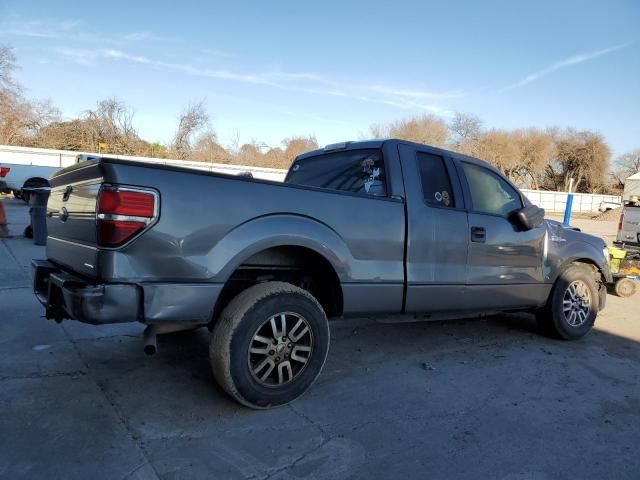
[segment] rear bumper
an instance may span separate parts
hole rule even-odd
[[[33,290],[39,301],[44,305],[46,318],[58,320],[71,319],[90,324],[102,324],[131,322],[135,321],[152,324],[171,323],[208,324],[212,318],[214,307],[223,285],[203,283],[196,284],[151,282],[147,283],[113,283],[93,284],[80,277],[62,269],[51,262],[44,260],[32,260]]]
[[[79,277],[63,271],[50,262],[43,260],[32,260],[33,276],[33,289],[37,298],[45,307],[45,314],[46,318],[60,321],[64,319],[73,319],[92,324],[116,323],[137,321],[141,320],[139,287],[133,284],[115,284],[91,285]]]

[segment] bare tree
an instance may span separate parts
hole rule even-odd
[[[388,132],[388,128],[381,124],[372,124],[369,128],[371,138],[380,139],[382,139],[387,138]]]
[[[552,137],[547,133],[534,128],[529,129],[517,130],[513,132],[513,139],[517,146],[519,155],[516,166],[511,170],[511,178],[518,184],[524,187],[538,189],[540,181],[548,164],[552,160],[555,150],[555,146]]]
[[[232,159],[232,155],[227,152],[218,142],[217,134],[213,130],[209,129],[198,135],[194,143],[191,156],[192,160],[219,163],[231,163]]]
[[[574,179],[575,190],[580,192],[602,190],[605,184],[605,176],[608,169],[610,150],[603,138],[599,133],[588,131],[577,131],[573,128],[557,133],[555,141],[555,157],[547,166],[547,179],[553,182],[556,187],[566,191],[569,187],[570,177]]]
[[[17,86],[13,78],[13,73],[17,67],[16,64],[16,57],[11,46],[7,45],[0,45],[0,92],[15,91]]]
[[[282,145],[284,146],[284,160],[286,164],[282,166],[288,166],[298,155],[318,148],[319,146],[315,136],[309,136],[307,137],[291,137],[282,141]]]
[[[486,132],[476,139],[475,154],[478,158],[482,159],[490,163],[500,170],[506,175],[511,177],[513,170],[517,167],[520,154],[519,147],[512,133],[504,130],[493,129]]]
[[[625,179],[634,174],[640,172],[640,149],[636,149],[624,153],[615,160],[611,174],[612,177],[619,188],[623,188]]]
[[[203,101],[199,101],[188,106],[179,118],[179,122],[177,130],[173,140],[172,149],[176,157],[181,159],[185,159],[189,157],[191,153],[191,144],[193,136],[199,131],[206,127],[209,121],[209,116],[204,105]]]
[[[416,117],[400,120],[385,126],[384,125],[376,124],[370,126],[370,131],[373,136],[377,138],[397,138],[437,146],[443,146],[448,136],[448,128],[445,122],[438,118],[432,115],[422,115]]]
[[[106,150],[111,153],[130,155],[144,152],[146,148],[146,143],[140,140],[133,125],[134,112],[120,100],[113,98],[109,98],[98,102],[95,109],[84,112],[82,119],[83,125],[89,137],[89,146],[90,151],[99,150],[99,143],[107,143]]]
[[[286,168],[292,163],[286,160],[285,153],[283,149],[279,147],[275,147],[270,149],[266,151],[263,157],[264,165],[265,167],[278,168]]]
[[[469,154],[473,154],[475,144],[479,138],[482,132],[482,122],[478,116],[472,114],[456,112],[455,116],[449,124],[449,143],[452,149]]]
[[[21,87],[13,78],[13,73],[17,67],[14,53],[12,47],[0,45],[0,143],[24,145],[31,145],[39,130],[59,117],[59,111],[48,101],[29,101],[23,96]]]

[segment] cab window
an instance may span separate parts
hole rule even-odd
[[[455,208],[455,199],[453,195],[451,184],[442,156],[440,156],[421,152],[417,152],[417,159],[423,193],[424,201],[430,205],[442,207]]]
[[[519,193],[513,187],[497,174],[485,168],[466,162],[462,162],[463,168],[471,194],[471,198],[473,205],[473,210],[478,213],[483,213],[495,215],[506,216],[513,211],[522,207],[522,203]]]
[[[308,157],[296,161],[292,166],[286,179],[286,183],[316,187],[353,193],[368,196],[387,196],[386,177],[386,171],[381,151],[376,149],[360,149],[326,154]]]

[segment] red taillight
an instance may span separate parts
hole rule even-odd
[[[0,178],[5,178],[8,173],[9,173],[10,169],[9,167],[0,167]]]
[[[154,194],[146,191],[137,191],[130,189],[122,189],[111,187],[101,189],[98,197],[97,214],[97,244],[106,247],[115,247],[123,244],[145,229],[156,218],[156,198]]]
[[[124,190],[101,190],[98,203],[98,213],[144,217],[153,217],[154,211],[155,198],[153,194],[147,193]]]
[[[119,221],[99,219],[97,223],[97,234],[98,244],[105,246],[115,246],[123,243],[145,228],[146,223],[140,222]]]
[[[623,229],[624,219],[624,212],[622,212],[620,216],[618,227],[618,231],[621,231]]]

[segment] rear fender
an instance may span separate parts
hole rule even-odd
[[[308,248],[315,251],[322,256],[331,264],[341,283],[351,281],[354,273],[349,266],[358,263],[352,256],[345,242],[334,230],[323,224],[307,217],[287,214],[281,215],[277,214],[261,217],[249,221],[235,228],[222,238],[209,252],[205,261],[207,267],[217,282],[225,282],[242,263],[253,255],[269,248],[288,245]]]

